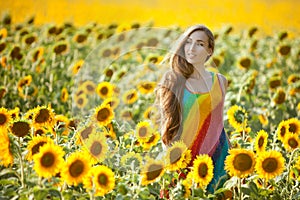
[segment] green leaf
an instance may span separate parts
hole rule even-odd
[[[48,191],[45,189],[40,188],[36,187],[35,187],[33,191],[34,197],[34,199],[39,200],[47,199],[46,198],[48,194]]]

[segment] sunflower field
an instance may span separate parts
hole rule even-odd
[[[229,175],[224,184],[212,193],[207,191],[207,187],[212,179],[214,166],[210,157],[202,154],[196,158],[192,167],[186,169],[192,154],[182,142],[177,142],[163,154],[162,142],[156,121],[159,112],[155,104],[155,88],[162,75],[168,67],[164,59],[169,52],[172,44],[185,29],[178,26],[157,29],[152,23],[116,24],[103,25],[95,23],[79,26],[67,22],[62,25],[52,24],[34,25],[34,18],[19,24],[11,24],[11,15],[6,15],[1,19],[0,34],[0,199],[192,199],[300,199],[300,37],[285,30],[272,35],[261,34],[259,28],[253,27],[236,32],[233,26],[225,26],[214,32],[216,46],[214,54],[207,64],[208,69],[225,75],[229,82],[225,104],[224,117],[225,129],[232,144],[224,166]]]

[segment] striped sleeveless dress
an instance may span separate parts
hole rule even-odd
[[[222,176],[226,175],[224,168],[225,159],[228,154],[229,145],[229,141],[224,130],[223,117],[223,110],[225,94],[224,90],[221,85],[221,81],[217,73],[211,72],[213,80],[212,86],[208,92],[204,93],[196,93],[192,92],[186,87],[184,88],[182,101],[183,109],[183,117],[182,132],[178,139],[183,141],[192,152],[192,159],[191,164],[198,154],[207,154],[212,158],[214,166],[214,178],[208,186],[208,191],[213,192],[215,186],[220,183],[219,180]]]

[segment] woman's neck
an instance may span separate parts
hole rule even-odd
[[[190,78],[197,79],[202,79],[210,77],[210,73],[206,70],[204,64],[203,66],[199,66],[194,68],[194,71],[190,77]]]

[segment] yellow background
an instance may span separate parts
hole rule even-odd
[[[128,1],[120,0],[66,0],[62,1],[58,0],[0,0],[1,15],[8,12],[12,17],[13,23],[23,22],[31,16],[35,16],[35,24],[50,23],[55,23],[60,24],[64,22],[71,22],[76,25],[83,25],[92,22],[97,22],[101,24],[108,24],[113,22],[120,23],[131,23],[136,22],[145,23],[153,21],[155,26],[162,26],[179,25],[185,27],[197,23],[202,23],[212,28],[219,28],[225,25],[233,25],[236,31],[237,30],[256,26],[267,33],[272,33],[276,31],[286,30],[299,33],[300,27],[300,0],[224,0],[198,0],[190,1],[182,0],[178,1],[168,0],[132,0]]]

